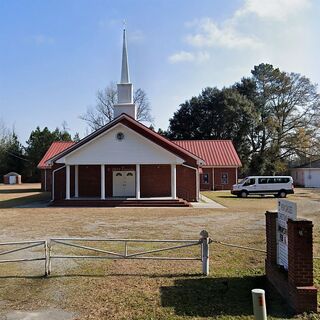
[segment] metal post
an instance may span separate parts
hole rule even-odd
[[[202,264],[202,273],[207,276],[209,275],[209,243],[210,241],[208,233],[206,230],[202,230],[200,233],[201,249],[202,258],[201,256]]]
[[[252,292],[253,307],[254,315],[255,320],[267,320],[267,316],[265,298],[265,291],[262,289],[253,289]]]
[[[45,254],[45,276],[48,276],[48,245],[46,240],[44,244]]]
[[[52,274],[51,273],[51,242],[49,239],[47,244],[48,250],[48,261],[47,265],[48,275]]]
[[[127,241],[125,241],[125,257],[127,257],[128,253]]]

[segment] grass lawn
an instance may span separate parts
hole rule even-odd
[[[41,192],[41,188],[40,184],[36,183],[28,183],[30,184],[12,185],[0,185],[0,208],[10,208],[22,205],[27,205],[30,203],[38,202],[49,200],[50,195],[47,193]]]
[[[117,260],[100,261],[60,260],[53,261],[52,275],[48,278],[42,278],[44,268],[42,262],[32,262],[25,264],[0,265],[0,318],[16,310],[27,311],[63,310],[70,313],[74,319],[240,319],[252,319],[251,288],[265,288],[264,267],[264,254],[211,244],[210,277],[201,276],[201,263],[197,261],[181,262],[177,261]],[[207,229],[212,239],[265,249],[265,240],[264,211],[276,209],[276,199],[272,197],[240,199],[232,196],[227,192],[211,192],[204,194],[228,208],[224,209],[162,208],[53,208],[2,206],[0,202],[1,241],[25,240],[55,237],[83,237],[167,239],[197,239],[201,230]],[[300,216],[314,220],[315,253],[320,256],[320,194],[312,191],[298,190],[297,194],[288,198],[296,200],[301,207]],[[267,303],[270,319],[286,319],[292,317],[278,294],[268,290]],[[171,254],[194,256],[199,254],[199,248],[193,246],[190,251],[184,250]],[[37,189],[23,196],[38,202],[43,197]],[[55,252],[87,254],[76,249],[62,249],[55,247]],[[130,248],[130,251],[155,248],[150,245],[144,246],[140,244]],[[315,265],[316,281],[319,286],[320,268],[320,260]],[[0,186],[1,201],[14,201],[15,197],[4,199],[7,193],[2,193],[4,186]],[[107,247],[111,250],[124,250],[118,244]],[[300,319],[317,319],[317,316],[300,315]]]

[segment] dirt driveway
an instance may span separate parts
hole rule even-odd
[[[0,316],[4,317],[18,311],[55,312],[65,312],[66,318],[81,319],[184,319],[188,318],[251,319],[250,288],[257,285],[262,281],[264,270],[264,255],[213,245],[211,249],[211,276],[205,279],[198,273],[202,270],[199,262],[145,261],[65,261],[56,261],[53,265],[53,275],[47,279],[43,278],[43,264],[38,262],[23,264],[0,265]],[[197,239],[201,230],[206,228],[213,239],[265,249],[265,210],[276,210],[277,200],[271,197],[240,199],[232,196],[226,192],[217,192],[205,194],[226,207],[226,209],[164,208],[66,208],[41,207],[31,204],[45,201],[48,196],[39,192],[39,185],[21,185],[17,189],[0,186],[0,214],[1,228],[0,241],[43,239],[58,237],[72,237]],[[314,220],[315,253],[320,256],[320,195],[319,191],[298,189],[296,195],[288,198],[297,201],[299,208],[299,216]],[[277,318],[280,314],[283,318],[287,311],[281,307],[281,298],[272,298],[271,316]],[[235,306],[231,302],[239,293],[246,297]],[[316,271],[318,275],[320,266],[316,265]],[[194,250],[192,254],[199,253]]]

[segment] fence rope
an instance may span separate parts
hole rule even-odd
[[[224,242],[212,239],[210,239],[210,243],[216,243],[222,245],[231,247],[236,248],[247,250],[258,252],[265,253],[267,253],[267,251],[265,250],[255,248],[244,246],[237,245]],[[317,257],[313,257],[313,259],[320,260],[320,256],[315,256]]]
[[[210,239],[211,240],[210,242],[216,243],[222,245],[231,247],[236,248],[247,250],[253,251],[257,252],[266,253],[266,250],[259,249],[245,246],[235,245],[237,244],[232,244],[216,240]]]

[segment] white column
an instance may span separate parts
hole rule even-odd
[[[66,200],[70,200],[70,165],[66,165]]]
[[[176,164],[171,164],[171,195],[173,199],[176,199],[177,198],[176,193]]]
[[[236,167],[235,169],[236,173],[235,171],[236,175],[236,184],[238,184],[238,168]]]
[[[44,174],[45,184],[44,191],[47,191],[47,169],[44,170]]]
[[[105,164],[101,165],[101,199],[104,200],[105,198],[105,165],[103,165]]]
[[[75,165],[75,179],[74,177],[75,181],[75,197],[79,197],[79,180],[78,176],[79,172],[78,169],[78,165]]]
[[[140,199],[140,164],[136,164],[136,199]]]
[[[200,176],[199,169],[200,168],[196,169],[196,200],[198,203],[200,196]]]

